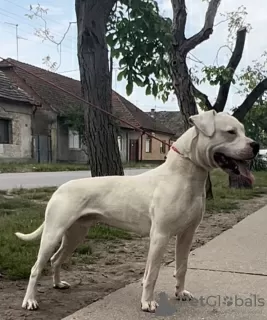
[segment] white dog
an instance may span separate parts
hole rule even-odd
[[[259,144],[245,136],[243,125],[230,115],[213,111],[209,111],[190,117],[193,127],[186,131],[173,145],[168,153],[166,161],[157,168],[136,176],[117,176],[99,177],[80,179],[67,182],[57,189],[48,203],[45,214],[45,221],[36,231],[27,235],[16,233],[19,238],[27,241],[35,239],[42,235],[38,257],[36,262],[32,269],[27,290],[22,306],[30,310],[38,308],[36,297],[36,285],[43,268],[51,257],[54,287],[61,289],[69,287],[68,283],[60,280],[60,268],[65,259],[70,256],[78,245],[84,238],[89,227],[100,221],[110,226],[121,228],[144,235],[150,235],[150,246],[143,281],[143,290],[141,300],[141,307],[143,311],[154,312],[157,306],[154,296],[154,289],[164,252],[170,238],[176,234],[176,296],[180,299],[193,297],[184,288],[188,257],[194,233],[202,218],[205,207],[205,184],[208,173],[211,169],[220,167],[225,171],[243,175],[252,180],[253,176],[247,168],[244,161],[253,159],[259,150]],[[62,240],[59,250],[52,256],[55,249],[60,240]]]

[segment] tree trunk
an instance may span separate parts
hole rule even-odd
[[[111,97],[112,99],[111,79],[108,60],[108,52],[106,40],[106,25],[108,17],[117,0],[76,0],[75,10],[76,9],[78,33],[78,55],[82,92],[83,97],[89,102],[111,113],[112,113]],[[86,144],[89,156],[89,162],[92,176],[123,175],[123,169],[117,141],[117,137],[115,123],[111,117],[87,104],[84,108],[85,132]]]
[[[198,113],[197,107],[193,93],[193,89],[190,75],[189,74],[188,68],[186,64],[186,57],[181,55],[174,47],[173,53],[171,55],[171,66],[172,78],[175,92],[178,102],[184,125],[184,130],[190,129],[189,117]]]
[[[213,199],[213,195],[212,184],[210,176],[210,175],[209,173],[207,178],[206,185],[206,199]]]
[[[178,53],[174,47],[171,56],[171,66],[172,78],[175,92],[178,102],[184,125],[184,131],[190,128],[189,117],[198,113],[197,107],[193,93],[193,89],[190,75],[189,74],[188,68],[186,64],[186,57]],[[210,177],[209,173],[206,183],[206,199],[213,199],[212,185]]]
[[[250,180],[246,178],[245,177],[240,175],[230,174],[229,177],[229,186],[230,188],[241,189],[252,189],[253,187],[253,186]],[[250,170],[252,169],[253,161],[249,161],[247,164],[247,165]]]
[[[249,179],[246,178],[240,175],[230,174],[229,177],[229,186],[230,188],[241,189],[252,189],[252,185]]]

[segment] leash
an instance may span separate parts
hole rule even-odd
[[[177,153],[181,155],[183,154],[175,147],[176,146],[171,145],[171,149]]]
[[[132,124],[125,120],[121,119],[113,114],[105,110],[100,107],[95,105],[88,101],[76,95],[45,79],[29,71],[22,67],[17,65],[10,61],[0,56],[0,59],[10,65],[23,71],[28,74],[29,74],[37,79],[41,80],[46,83],[57,89],[78,100],[98,110],[127,125],[131,127],[135,130],[147,135],[148,136],[166,145],[171,149],[177,153],[181,155],[182,155],[176,147],[158,138],[144,130]]]

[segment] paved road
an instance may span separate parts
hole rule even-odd
[[[14,173],[0,174],[0,190],[4,190],[16,188],[32,188],[50,186],[59,186],[64,183],[70,180],[88,177],[91,175],[89,171],[67,171],[63,172],[41,172],[19,173]],[[147,169],[125,169],[125,175],[135,175],[147,171]]]
[[[195,295],[195,299],[190,302],[178,302],[174,297],[175,281],[173,277],[174,269],[174,262],[167,267],[162,267],[156,287],[157,298],[160,292],[165,292],[170,298],[169,302],[162,299],[159,303],[161,311],[173,316],[160,317],[157,319],[188,320],[263,320],[267,319],[267,285],[266,250],[267,234],[266,230],[267,220],[267,206],[266,206],[215,238],[205,245],[191,252],[186,283],[186,287]],[[153,320],[158,318],[140,311],[141,283],[137,282],[129,285],[119,290],[63,319],[64,320]]]

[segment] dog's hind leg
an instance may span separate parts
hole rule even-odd
[[[66,259],[70,257],[73,252],[77,247],[84,239],[86,235],[88,228],[87,226],[83,226],[75,222],[65,233],[63,237],[61,245],[57,252],[53,255],[51,259],[51,263],[53,275],[53,287],[59,289],[66,289],[70,287],[68,283],[60,280],[60,271],[62,264]]]
[[[42,271],[52,254],[56,246],[62,237],[65,231],[63,227],[57,228],[53,227],[53,230],[48,230],[47,225],[45,225],[41,240],[39,251],[36,263],[34,265],[31,270],[31,273],[26,293],[23,302],[22,307],[29,310],[33,310],[38,308],[38,304],[36,300],[36,290],[37,282],[40,276]]]

